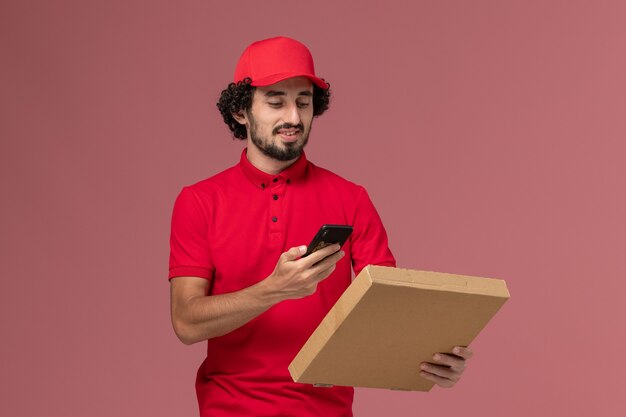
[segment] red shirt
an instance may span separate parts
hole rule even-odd
[[[355,229],[343,248],[346,254],[338,263],[334,272],[319,284],[315,294],[301,299],[280,302],[245,325],[223,336],[207,340],[207,356],[198,371],[196,385],[201,416],[351,416],[353,389],[349,387],[326,388],[294,383],[288,371],[288,365],[328,311],[351,282],[351,266],[356,274],[368,264],[395,266],[395,260],[388,247],[388,240],[381,221],[365,189],[309,162],[304,154],[292,165],[277,175],[270,175],[259,170],[248,161],[245,149],[238,164],[210,178],[183,188],[174,205],[172,222],[169,278],[181,276],[195,276],[211,280],[210,295],[237,291],[257,283],[271,274],[281,254],[294,246],[307,245],[322,224],[349,224]]]

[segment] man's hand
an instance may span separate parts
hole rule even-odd
[[[327,277],[334,271],[336,262],[343,257],[344,253],[339,251],[340,246],[336,244],[319,250],[304,258],[300,258],[306,251],[306,246],[294,247],[281,255],[272,274],[256,284],[235,292],[209,296],[209,280],[198,277],[179,277],[171,279],[171,298],[172,322],[177,335],[183,343],[190,344],[224,335],[240,327],[261,314],[276,303],[288,299],[301,298],[314,293],[319,282]]]
[[[335,269],[337,263],[344,255],[344,251],[339,251],[340,245],[334,244],[323,248],[303,258],[300,257],[306,252],[306,246],[294,247],[281,255],[272,274],[261,283],[265,290],[279,301],[290,299],[302,298],[312,294],[316,291],[318,283],[329,276]]]
[[[473,356],[473,352],[470,348],[457,346],[452,349],[452,354],[438,353],[433,356],[434,363],[423,362],[420,366],[420,375],[441,387],[450,388],[458,382],[467,365],[467,361]]]

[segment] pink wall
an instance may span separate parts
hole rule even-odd
[[[236,162],[241,144],[231,141],[214,105],[220,90],[229,82],[238,55],[250,41],[284,33],[308,43],[316,58],[318,73],[331,82],[335,95],[330,111],[316,122],[308,152],[310,159],[367,187],[384,220],[400,266],[507,279],[513,298],[473,345],[477,354],[462,382],[454,390],[433,390],[430,394],[358,389],[355,410],[359,417],[386,415],[491,416],[617,416],[626,408],[624,388],[626,237],[626,7],[623,1],[405,1],[386,1],[374,6],[356,2],[301,2],[38,1],[3,1],[0,7],[0,116],[2,205],[0,318],[2,326],[0,416],[189,416],[197,414],[192,379],[205,347],[181,345],[169,326],[167,268],[169,221],[173,200],[182,186],[214,174]]]

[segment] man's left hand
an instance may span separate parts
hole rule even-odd
[[[420,375],[426,379],[430,380],[440,387],[450,388],[458,382],[467,365],[467,361],[473,356],[473,352],[470,348],[457,346],[452,349],[452,354],[444,353],[436,353],[433,357],[433,362],[424,362],[420,364]]]

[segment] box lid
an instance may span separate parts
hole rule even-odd
[[[469,345],[510,296],[504,280],[370,265],[363,269],[329,312],[290,364],[289,369],[294,381],[324,386],[333,385],[427,391],[435,384],[419,376],[419,363],[432,361],[434,352],[451,352],[452,347]]]

